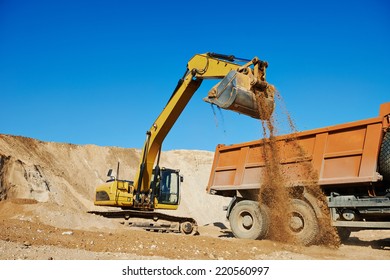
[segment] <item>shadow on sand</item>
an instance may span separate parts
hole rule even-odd
[[[373,249],[387,250],[390,251],[390,238],[381,239],[375,240],[365,241],[367,240],[362,240],[357,237],[350,237],[349,239],[343,242],[343,244],[348,245],[359,246],[366,247],[370,247]]]

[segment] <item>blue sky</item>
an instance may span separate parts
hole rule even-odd
[[[188,60],[196,53],[215,52],[250,58],[256,56],[268,62],[267,80],[276,86],[284,100],[285,106],[295,122],[299,131],[377,116],[380,103],[390,102],[390,3],[384,0],[354,1],[220,1],[34,1],[0,0],[0,133],[26,136],[48,141],[141,148],[145,139],[145,134],[163,108],[184,71]],[[201,100],[216,81],[203,82],[164,142],[163,150],[181,149],[214,150],[218,143],[230,144],[258,139],[263,135],[258,121],[232,112],[222,111],[214,116],[212,107]],[[282,133],[285,122],[281,116],[277,121]]]

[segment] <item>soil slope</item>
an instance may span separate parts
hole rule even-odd
[[[181,205],[173,214],[193,217],[198,221],[200,236],[154,233],[128,228],[115,221],[88,214],[88,210],[103,210],[93,205],[94,188],[105,181],[107,170],[111,168],[115,169],[119,160],[121,178],[132,179],[139,161],[140,151],[136,149],[127,149],[115,147],[100,147],[93,145],[82,146],[62,143],[51,143],[18,136],[0,135],[0,259],[170,259],[390,259],[390,240],[388,231],[367,231],[354,233],[350,241],[336,249],[317,246],[303,247],[264,240],[260,241],[240,240],[233,238],[221,207],[228,205],[229,199],[208,195],[205,190],[212,162],[213,153],[205,151],[169,151],[162,154],[161,165],[180,169],[184,177]]]

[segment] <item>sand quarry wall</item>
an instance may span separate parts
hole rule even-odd
[[[140,150],[136,149],[113,147],[102,147],[94,145],[77,145],[62,143],[44,142],[30,138],[0,134],[0,200],[11,200],[30,199],[38,201],[35,208],[40,210],[35,214],[50,219],[52,225],[61,216],[63,221],[67,220],[66,213],[73,213],[67,218],[77,220],[77,213],[85,220],[89,218],[84,214],[90,210],[105,210],[93,205],[95,187],[105,181],[107,172],[110,167],[116,170],[117,162],[120,161],[120,179],[133,179],[139,162]],[[163,152],[161,159],[161,166],[180,169],[184,179],[182,190],[181,204],[177,211],[169,211],[170,214],[194,217],[200,225],[215,223],[225,223],[225,213],[221,208],[229,203],[229,199],[207,194],[205,188],[209,177],[213,156],[213,152],[203,151],[177,150],[173,151]]]

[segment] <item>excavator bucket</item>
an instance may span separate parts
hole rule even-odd
[[[275,87],[264,81],[257,81],[252,76],[232,70],[222,80],[209,91],[208,96],[203,99],[205,101],[209,103],[214,104],[221,108],[237,112],[257,119],[268,120],[270,119],[275,107],[274,100],[274,95]]]

